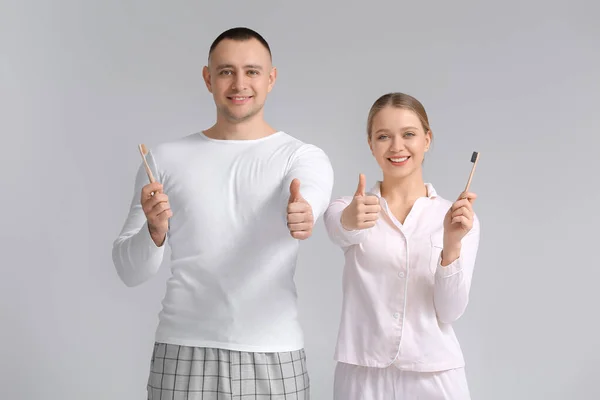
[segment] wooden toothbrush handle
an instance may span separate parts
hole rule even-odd
[[[140,146],[139,144],[138,149],[140,153],[141,154],[145,169],[149,179],[150,183],[154,183],[155,181],[155,179],[150,168],[148,164],[144,153],[142,150],[141,145]]]

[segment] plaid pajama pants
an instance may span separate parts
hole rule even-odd
[[[155,343],[151,361],[151,365],[147,388],[149,400],[310,400],[309,391],[309,378],[306,366],[306,358],[304,350],[275,353],[257,353],[233,351],[221,349],[192,347],[160,343]]]

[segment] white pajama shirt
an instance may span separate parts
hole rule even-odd
[[[298,320],[297,295],[294,277],[300,240],[291,237],[287,223],[287,206],[290,195],[290,183],[296,177],[300,182],[300,193],[311,206],[315,220],[319,219],[329,204],[333,181],[333,171],[327,155],[318,147],[307,144],[282,131],[254,140],[216,140],[199,132],[158,145],[148,153],[147,159],[157,181],[162,183],[169,200],[173,214],[165,244],[158,248],[150,237],[146,218],[140,203],[141,189],[149,182],[142,164],[138,169],[129,212],[118,238],[114,241],[113,260],[119,276],[129,286],[137,286],[152,278],[162,264],[166,245],[171,249],[170,265],[172,273],[168,280],[156,334],[156,342],[183,346],[204,347],[250,352],[288,352],[302,349],[304,345],[303,331]]]
[[[352,200],[350,195],[332,201],[325,213],[324,218],[329,238],[344,251],[343,296],[342,312],[335,354],[338,365],[336,372],[336,399],[438,399],[469,399],[464,371],[465,361],[452,325],[464,312],[468,303],[473,271],[479,243],[480,226],[479,219],[475,215],[473,229],[463,238],[460,257],[449,265],[441,267],[441,252],[443,245],[443,219],[452,202],[440,197],[430,183],[426,184],[427,196],[416,200],[403,225],[394,217],[380,193],[380,181],[369,192],[379,197],[382,210],[374,227],[365,230],[347,231],[340,224],[341,213]],[[408,396],[406,390],[411,387],[417,391]],[[367,394],[361,395],[355,392],[360,387]],[[443,392],[447,393],[446,397],[435,397]],[[350,384],[359,380],[359,385]]]

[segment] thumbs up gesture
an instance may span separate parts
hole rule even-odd
[[[311,236],[314,223],[312,208],[308,202],[304,199],[300,193],[300,181],[294,178],[290,185],[290,195],[287,208],[287,225],[291,235],[296,239],[304,240]]]
[[[356,192],[352,201],[342,212],[341,221],[342,226],[347,230],[358,230],[367,229],[375,226],[377,220],[381,209],[378,197],[373,195],[366,195],[365,192],[366,180],[364,174],[359,174],[359,183]]]

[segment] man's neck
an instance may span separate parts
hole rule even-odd
[[[218,117],[216,123],[210,128],[202,132],[208,137],[219,140],[256,140],[270,135],[278,131],[272,127],[261,118],[253,118],[247,121],[237,123],[229,121],[223,118]]]

